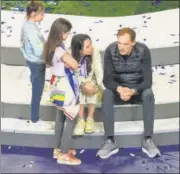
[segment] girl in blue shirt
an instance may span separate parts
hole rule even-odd
[[[32,123],[41,123],[43,122],[39,122],[39,117],[40,103],[44,87],[45,77],[45,71],[46,67],[42,55],[43,50],[45,41],[36,23],[42,21],[44,17],[44,5],[39,2],[32,2],[34,1],[30,2],[26,9],[26,14],[27,20],[24,22],[21,33],[21,37],[20,48],[26,60],[26,61],[31,73],[30,78],[32,86],[31,110],[31,119]]]

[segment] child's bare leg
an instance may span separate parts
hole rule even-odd
[[[79,117],[84,118],[84,104],[80,104]]]
[[[79,135],[80,136],[84,135],[85,124],[84,115],[84,104],[80,104],[80,108],[79,112],[78,116],[79,114],[76,126],[74,132],[75,135]]]
[[[94,118],[93,120],[95,109],[95,104],[88,104],[88,116],[86,122],[85,132],[90,134],[91,133],[95,132],[94,131]]]
[[[94,115],[95,109],[95,104],[88,104],[88,117],[92,117],[93,119]]]

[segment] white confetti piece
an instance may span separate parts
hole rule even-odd
[[[71,22],[77,24],[73,27],[73,31],[77,34],[76,29],[80,33],[85,33],[88,31],[92,31],[91,34],[92,40],[96,41],[96,43],[99,50],[104,50],[112,42],[114,42],[114,36],[115,28],[121,28],[127,26],[137,30],[138,37],[137,40],[144,42],[151,48],[168,47],[174,46],[174,44],[179,44],[179,37],[178,32],[179,25],[176,21],[179,17],[179,9],[172,9],[174,10],[169,10],[156,13],[152,13],[152,16],[146,15],[137,15],[122,17],[92,17],[80,16],[82,17],[76,16],[72,16]],[[15,29],[11,37],[3,37],[2,39],[3,45],[9,46],[14,45],[14,46],[19,45],[19,40],[21,27],[16,27],[17,25],[20,26],[22,25],[24,18],[24,12],[18,12],[22,8],[12,7],[13,12],[7,11],[2,10],[2,21],[7,21],[7,25],[12,25],[12,29]],[[45,19],[39,27],[42,30],[43,34],[48,32],[52,23],[60,14],[47,14],[53,16]],[[160,31],[160,27],[161,28],[167,27],[161,34],[154,35],[152,28],[154,28],[154,23],[156,23],[155,31],[156,30]],[[80,17],[85,23],[83,24],[89,28],[79,26],[78,23]],[[107,37],[106,32],[101,32],[105,26],[110,34]],[[166,16],[164,17],[168,19],[162,22],[162,16]],[[95,40],[98,32],[99,41]],[[84,3],[83,5],[88,6],[88,3]],[[111,10],[114,11],[118,9],[112,8]],[[152,22],[148,23],[150,18]],[[170,22],[168,26],[166,21]],[[117,23],[120,19],[121,23]],[[54,1],[52,4],[57,4]],[[2,8],[6,8],[3,5]],[[98,24],[98,28],[96,27]]]
[[[85,150],[86,149],[82,149],[80,152],[81,155]]]
[[[11,146],[8,146],[8,149],[11,149]]]
[[[30,168],[32,168],[32,164],[31,164],[27,166]]]
[[[135,157],[135,154],[130,153],[130,156]]]

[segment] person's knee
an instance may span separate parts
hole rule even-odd
[[[154,95],[152,89],[153,88],[147,88],[149,89],[145,89],[142,93],[142,98],[143,100],[148,98],[154,100]]]

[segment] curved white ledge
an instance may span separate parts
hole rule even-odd
[[[26,104],[30,104],[31,96],[31,87],[29,79],[29,70],[27,67],[23,66],[15,67],[13,66],[1,65],[1,102],[7,103]],[[163,68],[158,66],[154,67],[153,68],[153,89],[155,97],[155,100],[156,104],[160,104],[173,103],[179,102],[179,64],[175,64],[177,65],[164,66]],[[41,102],[41,105],[51,105],[48,101],[49,97],[49,82],[46,82],[45,90],[44,91]],[[46,74],[46,80],[50,80],[51,74],[50,69],[47,69]]]
[[[159,12],[150,13],[138,15],[121,17],[90,17],[76,16],[53,14],[46,14],[44,19],[42,23],[42,32],[46,38],[51,25],[54,20],[59,17],[64,17],[71,21],[73,26],[72,34],[66,44],[69,45],[73,33],[86,33],[90,35],[92,39],[94,44],[102,51],[112,42],[116,40],[116,36],[117,30],[121,28],[120,26],[125,27],[130,27],[134,28],[137,33],[137,41],[145,43],[151,48],[155,48],[172,47],[179,45],[179,9],[175,9],[171,10],[167,10]],[[1,23],[1,47],[19,47],[20,32],[25,16],[24,12],[17,12],[7,11],[1,10],[1,22],[6,22],[3,24]]]

